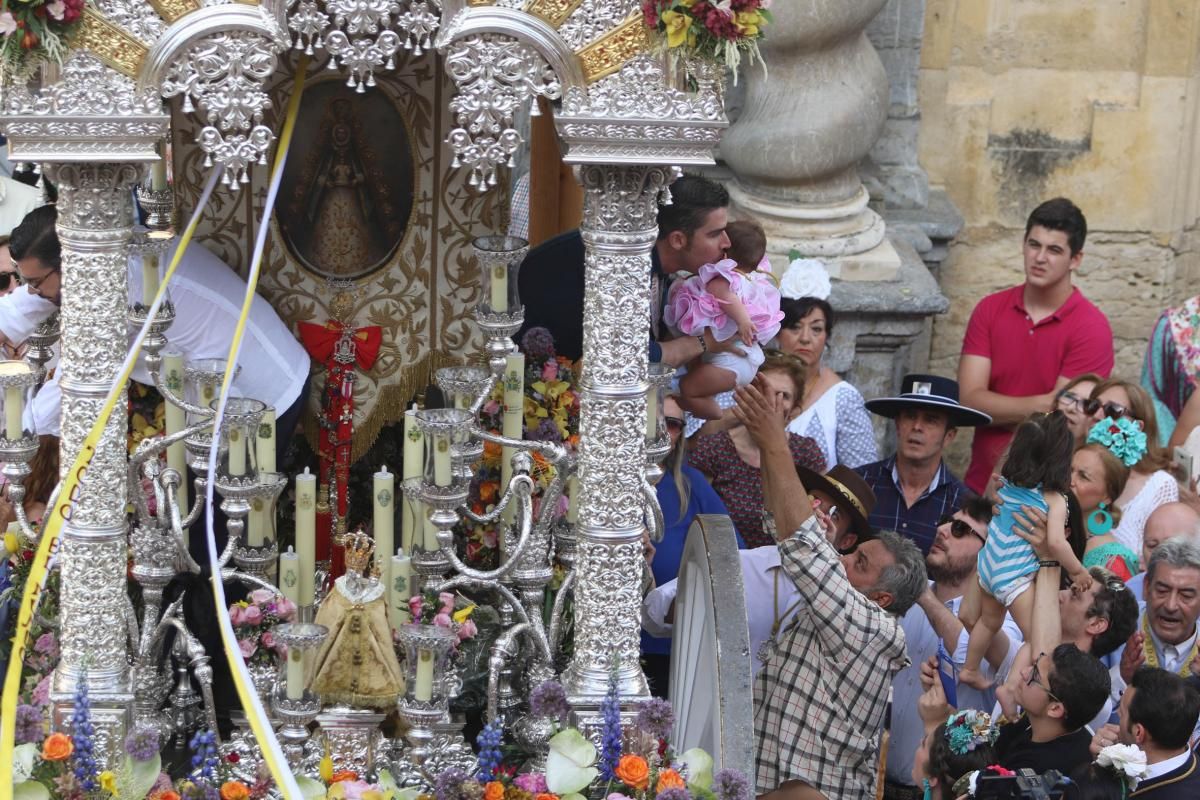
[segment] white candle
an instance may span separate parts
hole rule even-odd
[[[159,259],[157,253],[143,253],[142,270],[143,293],[142,302],[147,308],[151,306],[159,289]]]
[[[387,587],[392,560],[384,556],[396,549],[395,541],[396,535],[396,476],[389,472],[386,464],[380,471],[375,473],[375,492],[374,515],[372,519],[372,527],[375,532],[375,552],[380,554],[378,562],[383,579],[383,585]]]
[[[568,508],[566,518],[568,523],[574,524],[577,520],[578,516],[578,502],[579,482],[577,476],[572,475],[568,480],[566,489],[568,497]]]
[[[276,472],[276,413],[274,408],[268,407],[262,417],[257,431],[255,443],[256,464],[259,472]]]
[[[439,434],[434,437],[433,447],[434,453],[433,459],[434,463],[434,483],[440,487],[450,486],[452,472],[451,467],[450,436]]]
[[[411,614],[407,603],[413,592],[412,585],[412,568],[410,555],[398,553],[390,557],[388,591],[389,615],[392,627],[398,627],[411,621]]]
[[[246,538],[248,546],[254,548],[261,548],[265,542],[265,534],[266,512],[265,503],[262,498],[255,498],[250,501],[251,508],[248,517],[246,531]]]
[[[657,422],[658,424],[658,387],[652,385],[647,395],[647,411],[645,437],[650,440],[658,439]]]
[[[21,386],[10,386],[5,389],[4,395],[5,415],[5,428],[4,435],[7,440],[14,441],[20,439],[23,434],[23,419],[25,387]],[[9,376],[14,376],[31,373],[29,365],[21,361],[7,361],[0,364],[0,375]]]
[[[300,557],[290,546],[288,551],[280,554],[279,559],[279,587],[283,596],[295,604],[299,604],[300,586]]]
[[[441,549],[437,536],[438,528],[429,519],[429,508],[423,502],[418,509],[423,523],[423,547],[428,552],[435,552]]]
[[[289,700],[300,700],[303,696],[305,687],[304,674],[304,661],[302,651],[296,647],[291,647],[288,654],[286,677],[286,695]]]
[[[295,480],[296,502],[296,548],[299,554],[300,578],[299,605],[306,606],[312,604],[314,599],[315,559],[315,523],[316,477],[306,466],[304,473],[297,475]]]
[[[423,475],[424,463],[424,445],[422,432],[416,421],[416,404],[404,414],[404,437],[402,475],[403,479],[419,478]],[[413,501],[406,496],[402,499],[402,522],[401,543],[403,552],[408,553],[412,550],[417,528],[417,510]]]
[[[228,432],[228,442],[229,448],[228,453],[229,475],[234,476],[244,476],[246,471],[246,445],[242,430],[236,427],[231,427]]]
[[[523,439],[523,419],[525,356],[521,352],[506,356],[503,393],[504,407],[502,419],[502,433],[506,438]],[[512,472],[511,461],[514,454],[513,448],[505,447],[502,450],[502,461],[501,492],[505,491],[510,481]]]
[[[180,483],[177,493],[177,501],[182,516],[186,516],[189,509],[188,498],[186,456],[184,443],[180,441],[170,446],[167,451],[167,466],[180,474]],[[182,354],[176,351],[165,351],[163,354],[162,379],[167,388],[179,397],[183,396],[184,371]],[[183,409],[169,402],[165,402],[165,429],[167,436],[182,431],[186,425],[186,415]]]
[[[434,654],[432,650],[419,649],[418,653],[414,694],[415,699],[420,702],[430,702],[432,698],[432,691],[434,664]]]
[[[504,264],[497,264],[492,267],[491,278],[490,304],[493,312],[507,312],[509,308],[508,299],[508,270]]]
[[[158,192],[163,191],[167,189],[166,155],[164,154],[160,159],[151,165],[151,190]]]

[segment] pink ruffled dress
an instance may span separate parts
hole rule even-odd
[[[780,311],[780,292],[765,273],[757,272],[749,275],[739,272],[733,259],[725,259],[716,263],[701,266],[697,275],[675,283],[671,286],[663,318],[670,328],[682,334],[694,336],[702,334],[705,328],[711,329],[714,339],[724,342],[737,334],[737,323],[724,311],[724,304],[706,290],[707,283],[715,277],[723,277],[728,281],[733,294],[739,298],[746,309],[754,326],[756,343],[763,346],[778,334],[784,314]]]

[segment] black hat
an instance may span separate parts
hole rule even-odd
[[[873,399],[865,402],[865,407],[873,413],[889,418],[894,418],[905,408],[922,407],[945,411],[949,417],[949,425],[956,427],[968,427],[991,424],[992,418],[985,413],[959,404],[959,386],[955,380],[935,375],[909,374],[903,378],[900,396]]]
[[[852,520],[850,531],[856,533],[860,542],[871,537],[872,531],[868,519],[876,504],[876,496],[868,483],[854,470],[841,464],[835,466],[823,475],[800,465],[796,465],[797,472],[806,490],[820,489],[836,501],[839,509],[847,512]]]

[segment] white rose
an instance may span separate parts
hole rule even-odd
[[[1096,759],[1096,763],[1102,767],[1111,768],[1131,780],[1132,785],[1136,786],[1137,781],[1147,773],[1148,766],[1145,753],[1136,745],[1114,744],[1101,749]]]
[[[805,297],[814,297],[825,301],[831,293],[830,278],[823,262],[817,259],[796,259],[789,264],[780,281],[779,289],[782,297],[793,299]]]

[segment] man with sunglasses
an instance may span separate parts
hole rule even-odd
[[[1088,372],[1108,377],[1114,362],[1112,331],[1106,316],[1072,284],[1072,276],[1082,261],[1087,228],[1083,213],[1067,198],[1057,198],[1041,204],[1028,218],[1023,243],[1025,283],[987,296],[976,305],[966,329],[958,371],[964,403],[990,415],[993,424],[977,429],[972,444],[972,459],[964,482],[976,493],[983,493],[1000,455],[1011,439],[1014,427],[1032,413],[1052,411],[1059,391],[1074,377]]]

